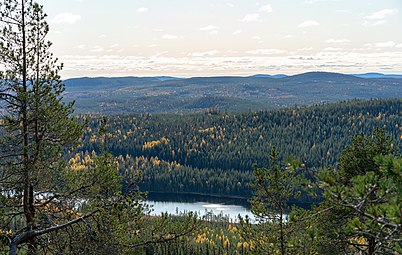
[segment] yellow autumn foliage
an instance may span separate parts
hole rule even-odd
[[[161,139],[148,142],[145,142],[142,147],[143,150],[148,149],[155,148],[153,147],[159,146],[163,144],[163,145],[167,145],[169,142],[169,140],[167,138],[163,137]]]
[[[215,127],[209,127],[211,128],[202,129],[198,130],[199,133],[203,133],[212,132],[215,130]]]

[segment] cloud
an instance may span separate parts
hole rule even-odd
[[[308,27],[319,26],[320,24],[319,22],[312,20],[308,20],[310,21],[305,21],[299,24],[298,27],[302,28],[304,27]]]
[[[367,47],[384,48],[391,48],[395,46],[398,47],[398,45],[396,43],[392,41],[387,41],[389,42],[382,42],[372,43],[368,43],[363,46]]]
[[[353,51],[324,51],[313,54],[309,52],[299,52],[302,54],[291,55],[287,54],[269,55],[244,55],[236,54],[239,56],[220,56],[207,54],[202,57],[192,57],[191,54],[180,57],[167,56],[165,55],[157,57],[133,56],[128,55],[123,57],[118,55],[109,55],[99,56],[95,54],[91,55],[61,55],[60,60],[66,64],[61,74],[65,78],[84,76],[128,76],[134,73],[144,76],[165,74],[187,77],[193,76],[232,75],[248,75],[262,72],[279,73],[298,73],[310,71],[333,71],[345,73],[353,73],[362,72],[366,70],[385,70],[384,68],[392,68],[387,70],[389,72],[400,72],[402,69],[402,51],[370,52],[366,50]]]
[[[277,49],[256,49],[258,50],[254,50],[246,51],[247,54],[260,55],[267,55],[280,54],[285,53],[288,51]]]
[[[238,51],[231,49],[230,49],[226,51],[227,53],[232,54],[237,54],[238,52]]]
[[[296,36],[289,34],[285,36],[282,38],[289,39],[293,38]]]
[[[326,48],[324,48],[323,51],[338,51],[342,50],[342,48],[328,47]]]
[[[402,48],[402,42],[401,44],[398,44],[394,47],[398,48]]]
[[[380,20],[374,21],[364,20],[362,23],[362,25],[367,27],[370,26],[376,26],[381,25],[387,22],[387,20]]]
[[[311,47],[306,47],[308,48],[302,48],[296,50],[298,51],[310,51],[314,49]]]
[[[149,9],[145,7],[141,7],[137,9],[137,12],[140,13],[147,12]]]
[[[371,25],[375,26],[383,24],[387,22],[386,20],[379,20],[375,22]]]
[[[261,16],[257,13],[251,13],[253,14],[248,14],[243,17],[240,21],[243,22],[256,22],[261,21]]]
[[[194,57],[198,57],[213,56],[219,53],[219,51],[217,50],[213,50],[211,51],[201,52],[197,52],[189,53],[188,56]]]
[[[178,36],[167,34],[165,35],[164,36],[163,34],[162,39],[171,40],[178,39]]]
[[[103,52],[104,50],[104,48],[100,46],[95,46],[89,51],[94,52]]]
[[[365,17],[366,19],[373,20],[380,20],[384,19],[389,16],[396,15],[398,13],[398,9],[384,9],[373,13],[370,15]]]
[[[342,38],[344,39],[332,39],[332,38],[325,41],[327,43],[341,44],[345,44],[350,42],[350,40],[348,39]]]
[[[264,12],[271,13],[273,10],[272,6],[269,4],[262,6],[259,10],[260,12]]]
[[[312,4],[320,2],[335,2],[340,0],[307,0],[303,2],[307,4]]]
[[[337,13],[351,13],[351,11],[349,10],[336,10]]]
[[[233,35],[237,35],[243,32],[241,31],[243,30],[237,30],[232,33]]]
[[[259,43],[263,43],[264,42],[260,36],[254,36],[250,38],[253,40],[255,40]]]
[[[57,24],[73,24],[77,22],[82,18],[80,15],[69,13],[65,12],[67,13],[62,13],[58,14],[53,18],[52,22],[56,23]]]
[[[209,34],[212,35],[216,35],[220,32],[218,32],[218,27],[213,25],[207,25],[209,26],[201,27],[200,30],[203,31],[209,31]]]
[[[208,25],[204,27],[202,27],[198,30],[205,31],[209,31],[218,29],[219,28],[213,25]]]
[[[159,52],[151,56],[151,58],[157,58],[166,54],[170,52],[167,51],[161,51],[163,52]]]
[[[398,13],[398,9],[384,9],[379,11],[378,11],[371,14],[365,17],[365,20],[362,22],[363,26],[374,26],[381,25],[387,22],[386,18],[390,16],[396,15]]]
[[[382,48],[390,48],[395,46],[396,44],[396,43],[392,41],[387,41],[389,42],[379,42],[374,44],[375,47]]]

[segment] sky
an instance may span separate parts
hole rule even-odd
[[[348,73],[359,73],[374,72],[402,74],[402,0],[202,0],[38,0],[44,7],[50,26],[49,40],[53,42],[52,51],[64,65],[61,78],[109,76],[175,76],[182,77],[231,75],[242,76],[257,74],[294,74],[312,71],[322,71]]]

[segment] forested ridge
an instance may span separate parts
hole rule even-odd
[[[261,76],[241,77],[231,76],[180,78],[161,79],[157,77],[120,77],[77,78],[65,80],[66,88],[66,101],[76,100],[76,112],[80,114],[111,114],[170,113],[174,114],[185,113],[199,113],[212,108],[218,108],[224,111],[245,111],[270,110],[287,108],[296,105],[302,106],[356,99],[387,98],[402,97],[400,87],[402,83],[402,79],[389,79],[373,78],[365,79],[345,74],[326,72],[309,72],[290,76],[273,78],[265,75]]]
[[[97,129],[101,119],[106,118],[109,132],[105,148],[116,156],[121,167],[121,171],[134,171],[138,169],[142,170],[142,181],[139,186],[144,190],[171,192],[196,192],[200,193],[250,197],[251,193],[249,185],[255,180],[252,171],[252,165],[267,165],[269,161],[269,152],[274,145],[276,147],[282,160],[292,156],[303,163],[310,178],[314,178],[317,169],[336,165],[342,150],[348,145],[355,134],[371,132],[374,128],[383,128],[394,138],[394,148],[401,150],[402,130],[401,123],[402,99],[389,99],[387,100],[356,100],[338,103],[301,108],[293,108],[282,110],[239,113],[226,113],[211,111],[202,114],[184,115],[153,115],[149,114],[108,116],[104,117],[88,115],[78,117],[88,121],[88,126],[79,150],[81,154],[89,154],[93,151],[98,151],[101,141],[93,130]]]

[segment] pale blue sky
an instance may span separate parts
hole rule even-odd
[[[275,74],[280,73],[292,74],[310,71],[325,71],[349,73],[375,72],[392,73],[402,73],[402,0],[193,0],[117,0],[113,1],[99,0],[39,0],[43,5],[51,27],[49,38],[54,44],[52,51],[66,65],[62,74],[63,78],[83,76],[146,76],[167,75],[180,76],[249,75],[259,73]]]

